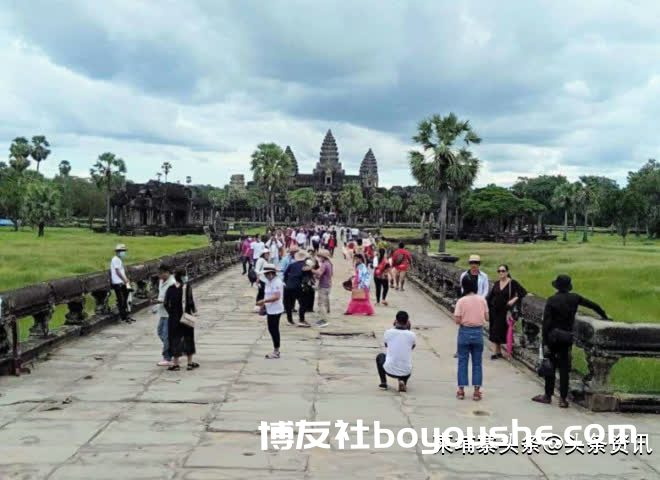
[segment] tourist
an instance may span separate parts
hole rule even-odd
[[[459,281],[459,285],[461,285],[461,295],[466,294],[462,287],[462,279],[466,276],[475,284],[477,293],[480,297],[486,298],[489,290],[489,284],[488,277],[484,272],[480,270],[480,266],[481,260],[479,255],[474,254],[469,256],[469,269],[461,274]]]
[[[394,269],[394,275],[395,289],[398,290],[404,291],[405,278],[408,271],[412,264],[412,255],[405,247],[404,242],[399,242],[398,249],[394,251],[391,257],[392,259],[392,265]]]
[[[333,265],[330,259],[330,252],[324,249],[320,249],[317,255],[319,259],[319,267],[313,270],[314,274],[318,280],[318,311],[320,318],[316,323],[316,326],[323,328],[328,325],[327,316],[330,312],[330,295],[332,283],[333,269]]]
[[[128,301],[129,297],[129,293],[132,289],[126,273],[123,261],[126,257],[127,253],[127,247],[123,244],[116,244],[115,253],[110,263],[110,268],[111,286],[115,294],[117,307],[119,312],[120,320],[126,323],[131,323],[136,321],[129,316]]]
[[[157,329],[157,334],[163,344],[162,355],[162,360],[156,365],[163,366],[171,366],[172,356],[169,349],[168,328],[168,313],[164,306],[165,297],[168,289],[175,284],[175,279],[171,269],[168,265],[162,264],[159,268],[159,291],[156,305],[153,311],[158,315],[159,319]]]
[[[251,244],[252,248],[252,254],[253,264],[256,264],[257,260],[260,258],[265,248],[265,236],[261,237],[257,236],[254,242]]]
[[[242,266],[243,270],[242,274],[245,275],[248,271],[248,267],[250,266],[252,259],[252,238],[248,236],[249,237],[244,237],[240,247],[240,253]]]
[[[330,255],[333,259],[334,256],[334,252],[337,244],[337,236],[335,231],[333,231],[328,239],[327,248],[330,253]]]
[[[311,243],[314,253],[318,252],[318,251],[320,247],[321,238],[316,230],[314,232],[311,237]]]
[[[508,349],[513,347],[509,344],[513,338],[508,331],[513,329],[515,321],[517,320],[522,299],[526,296],[527,292],[520,283],[511,277],[508,266],[503,264],[498,267],[497,272],[499,277],[488,295],[487,300],[489,307],[490,316],[489,329],[489,339],[493,344],[494,353],[491,356],[492,361],[503,357],[501,344],[506,344]],[[509,349],[508,354],[512,354]]]
[[[270,256],[269,258],[270,262],[276,265],[280,262],[280,250],[283,246],[283,244],[278,238],[277,234],[273,234],[266,244],[265,243],[265,248],[269,250]]]
[[[359,229],[354,227],[350,229],[350,239],[355,241],[360,237],[360,233]]]
[[[187,370],[192,370],[199,367],[199,364],[193,361],[193,356],[196,352],[194,333],[194,327],[188,326],[180,321],[184,313],[191,314],[196,314],[196,309],[192,293],[192,289],[188,283],[188,279],[185,271],[179,270],[175,274],[175,283],[168,288],[165,296],[164,307],[168,314],[168,329],[169,347],[172,358],[172,365],[167,369],[171,371],[176,371],[180,370],[179,359],[182,355],[187,355]]]
[[[298,231],[295,238],[299,248],[302,249],[306,248],[307,236],[302,227],[298,229]]]
[[[299,304],[304,304],[305,313],[313,313],[314,309],[315,293],[316,279],[313,272],[314,269],[318,268],[318,263],[314,255],[314,251],[310,249],[307,256],[303,270],[301,294]],[[304,321],[299,323],[298,327],[308,327],[310,326],[308,322]]]
[[[278,267],[278,272],[277,274],[279,278],[283,280],[284,276],[284,272],[285,272],[288,266],[294,259],[295,254],[298,250],[297,244],[292,243],[289,249],[287,254],[283,255]]]
[[[553,367],[553,373],[545,378],[545,393],[532,398],[533,401],[545,404],[550,404],[555,388],[555,371],[559,368],[560,384],[560,396],[559,407],[568,408],[568,402],[569,376],[571,369],[571,354],[573,343],[573,328],[578,307],[582,306],[597,312],[604,321],[608,319],[604,310],[597,304],[576,293],[571,293],[572,287],[571,277],[567,275],[558,275],[556,279],[552,282],[552,286],[556,289],[556,293],[547,299],[543,316],[542,339],[543,346],[547,347],[547,355]]]
[[[261,255],[257,261],[255,265],[255,273],[257,274],[258,284],[258,292],[256,297],[255,306],[255,311],[259,312],[260,308],[257,304],[264,298],[265,290],[265,286],[266,278],[263,273],[263,269],[266,264],[269,263],[270,252],[268,249],[264,249]]]
[[[303,324],[308,325],[305,319],[305,304],[301,301],[302,291],[302,283],[304,274],[305,262],[307,258],[307,253],[303,250],[298,249],[295,253],[293,262],[289,263],[284,273],[284,306],[287,316],[287,320],[290,325],[294,325],[292,313],[297,299],[299,306],[298,313],[299,315],[299,322]]]
[[[279,324],[281,315],[284,311],[283,301],[284,295],[284,285],[281,279],[277,275],[275,264],[267,263],[263,269],[263,273],[266,279],[265,290],[265,297],[258,302],[259,307],[264,306],[266,311],[267,323],[268,328],[273,344],[273,352],[264,357],[268,359],[280,359],[280,335]]]
[[[365,239],[363,243],[363,251],[367,265],[368,267],[372,267],[373,261],[375,254],[373,241],[369,239]]]
[[[475,401],[481,400],[482,396],[481,387],[483,383],[482,358],[484,345],[483,334],[483,327],[488,318],[488,306],[486,300],[477,294],[477,286],[468,276],[464,276],[462,282],[464,296],[460,298],[456,304],[454,315],[455,322],[459,325],[457,344],[458,366],[458,385],[457,398],[461,400],[465,398],[465,387],[469,385],[468,372],[468,363],[471,359],[472,367],[472,384],[474,388],[473,397]]]
[[[353,288],[351,294],[351,300],[344,315],[372,315],[375,313],[369,297],[369,291],[371,276],[369,270],[365,264],[365,260],[363,254],[355,254],[354,258],[355,268],[355,272],[353,278]]]
[[[323,234],[322,237],[322,247],[325,249],[329,250],[329,241],[332,235],[331,231],[328,229],[326,229]]]
[[[399,311],[396,316],[393,327],[384,332],[384,344],[386,348],[386,353],[379,353],[376,358],[377,369],[380,379],[379,389],[387,389],[387,376],[397,379],[399,392],[407,392],[407,384],[412,372],[412,351],[416,345],[416,337],[415,333],[411,331],[411,326],[408,313],[404,311]]]
[[[374,270],[374,280],[376,288],[376,304],[389,305],[386,299],[389,289],[389,283],[388,279],[391,269],[391,265],[390,260],[387,256],[385,248],[381,248],[378,253],[374,258],[373,264]]]

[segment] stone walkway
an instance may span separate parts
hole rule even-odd
[[[529,398],[542,390],[534,376],[503,361],[485,360],[484,401],[455,400],[455,327],[450,318],[411,286],[406,292],[390,292],[390,307],[379,307],[374,318],[343,317],[348,294],[338,286],[333,290],[331,324],[326,330],[290,328],[282,318],[282,359],[273,362],[263,358],[272,346],[263,318],[252,313],[254,291],[236,267],[196,286],[195,294],[203,321],[197,332],[199,371],[170,372],[156,366],[159,350],[155,319],[146,311],[137,315],[137,324],[112,326],[98,333],[64,345],[38,364],[29,376],[0,378],[0,479],[176,479],[199,480],[234,479],[376,479],[575,478],[660,479],[660,451],[649,456],[515,454],[465,455],[460,453],[423,455],[421,449],[396,447],[388,450],[338,450],[334,431],[329,438],[332,449],[261,451],[257,428],[261,420],[364,420],[367,425],[375,420],[392,429],[432,427],[510,426],[513,418],[530,428],[551,424],[555,430],[571,425],[634,423],[641,433],[649,433],[651,447],[660,448],[660,418],[652,416],[596,414],[573,407],[567,410],[530,403]],[[418,340],[409,392],[379,391],[375,363],[384,329],[389,327],[398,308],[409,311]],[[348,263],[337,257],[335,285],[348,277]],[[367,434],[364,441],[373,445],[373,435]]]

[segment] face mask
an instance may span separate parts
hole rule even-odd
[[[126,252],[124,251],[120,251],[119,253],[118,251],[118,256],[121,258],[125,258],[126,256]]]
[[[188,283],[188,276],[186,275],[187,276],[183,276],[182,279],[183,283]]]

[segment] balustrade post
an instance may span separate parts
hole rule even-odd
[[[49,333],[49,322],[52,317],[53,312],[53,308],[49,307],[48,309],[44,310],[33,315],[34,323],[30,329],[30,337],[48,337]]]
[[[95,314],[100,315],[107,314],[111,312],[108,301],[109,300],[110,292],[109,290],[95,290],[91,294],[95,301]]]
[[[84,324],[87,318],[87,314],[85,311],[85,297],[81,297],[80,299],[72,301],[67,303],[68,311],[65,315],[66,320],[65,321],[65,325],[80,325]]]
[[[11,349],[11,343],[9,338],[8,327],[11,323],[8,318],[4,323],[0,323],[0,355],[9,353]]]
[[[137,290],[135,294],[137,298],[141,299],[145,299],[149,298],[149,292],[148,285],[147,281],[144,280],[140,280],[136,282],[137,284]]]
[[[599,392],[604,392],[609,390],[608,383],[608,378],[611,370],[615,363],[619,360],[618,356],[604,354],[596,352],[592,350],[585,350],[588,369],[588,374],[584,376],[583,381],[587,391],[592,393]]]
[[[532,322],[525,321],[523,317],[522,322],[522,327],[523,333],[521,337],[521,345],[523,348],[534,349],[538,348],[540,339],[539,338],[540,328]]]

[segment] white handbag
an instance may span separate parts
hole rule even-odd
[[[187,291],[187,285],[184,285],[182,295],[183,295],[182,300],[183,314],[179,322],[189,327],[194,328],[198,319],[194,315],[186,313],[186,309],[187,303],[186,305]]]

